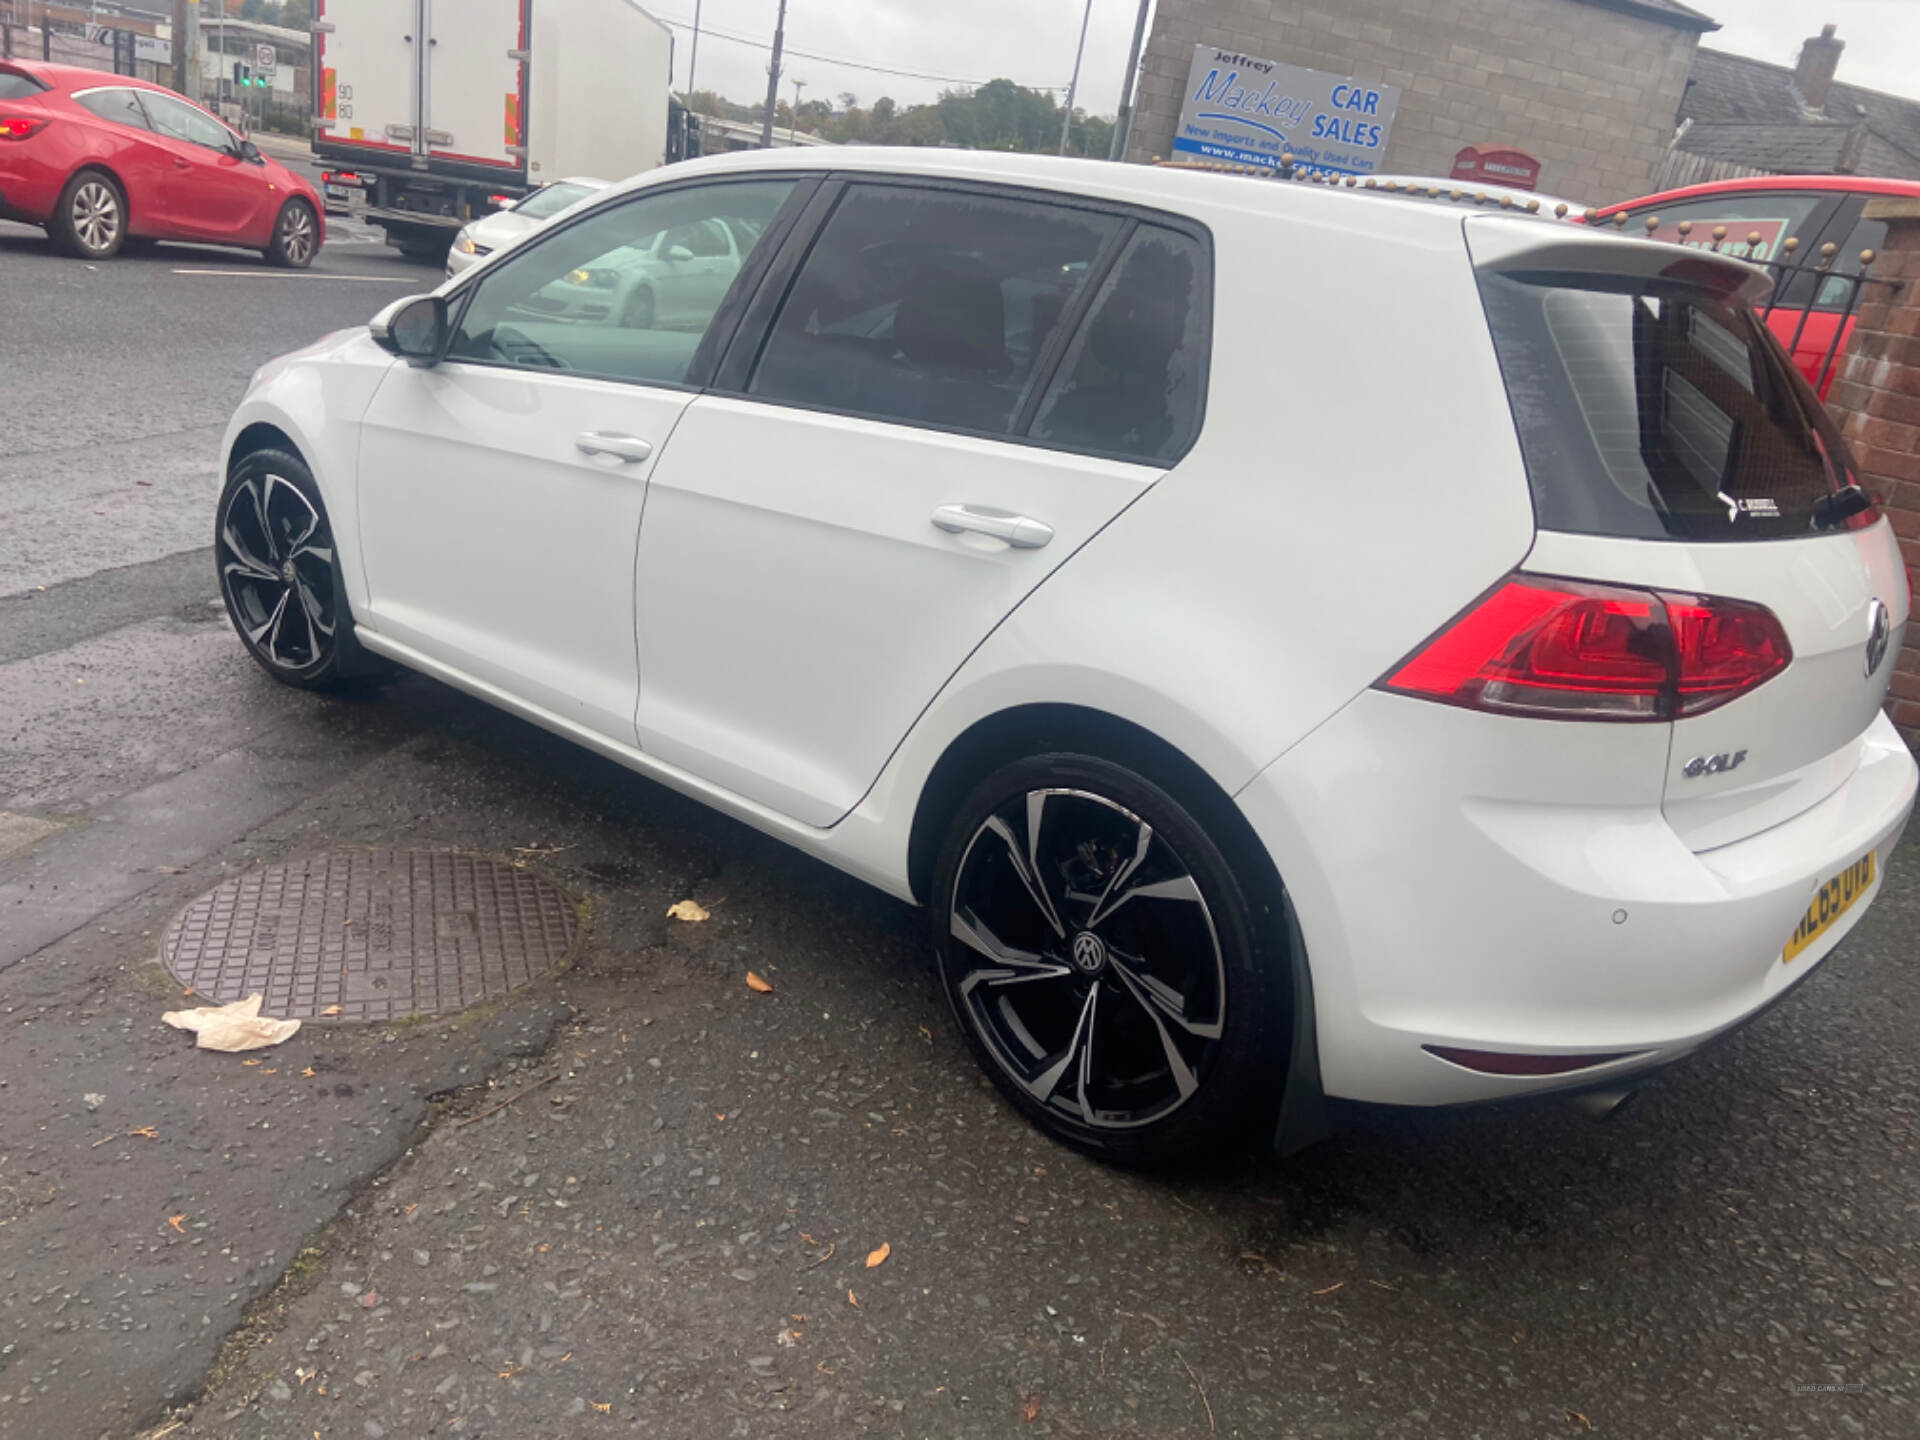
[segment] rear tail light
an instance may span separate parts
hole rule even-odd
[[[45,128],[48,122],[44,117],[11,116],[0,114],[0,141],[19,141],[26,140]]]
[[[1778,620],[1764,606],[1718,598],[1670,594],[1515,574],[1471,607],[1383,680],[1380,688],[1478,710],[1535,717],[1607,721],[1665,721],[1704,713],[1760,685],[1791,663],[1791,646]]]

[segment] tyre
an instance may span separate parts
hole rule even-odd
[[[403,258],[419,262],[444,265],[451,248],[452,239],[450,235],[445,238],[431,237],[424,239],[408,239],[401,242],[398,247]]]
[[[318,223],[312,209],[305,201],[295,199],[283,206],[276,221],[272,238],[264,253],[269,263],[282,268],[304,269],[310,266],[317,251],[319,236]]]
[[[98,170],[81,170],[70,179],[60,195],[49,229],[57,247],[67,254],[94,261],[110,259],[120,251],[127,235],[127,206],[124,194],[113,178]]]
[[[1281,1099],[1291,1034],[1292,978],[1283,935],[1256,931],[1257,909],[1217,843],[1173,790],[1125,766],[1087,755],[1056,752],[1007,764],[978,785],[952,820],[934,873],[934,943],[942,984],[968,1046],[1005,1095],[1038,1126],[1069,1144],[1121,1163],[1162,1167],[1220,1155],[1271,1125]]]
[[[247,455],[233,465],[218,505],[214,546],[221,592],[229,617],[252,658],[274,679],[300,689],[325,690],[388,672],[389,667],[360,648],[355,639],[325,507],[310,471],[296,455],[270,448]]]
[[[656,303],[654,293],[648,288],[643,287],[630,294],[622,309],[621,324],[623,328],[649,330],[655,327]]]

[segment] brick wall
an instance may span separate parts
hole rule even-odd
[[[1540,190],[1597,205],[1647,193],[1665,156],[1699,37],[1695,32],[1577,0],[1322,0],[1322,8],[1292,0],[1160,0],[1144,65],[1129,158],[1139,162],[1169,155],[1196,44],[1209,44],[1402,89],[1384,163],[1390,171],[1445,176],[1458,149],[1468,144],[1511,145],[1542,159]]]
[[[1867,286],[1850,351],[1829,398],[1868,489],[1882,493],[1905,556],[1910,582],[1920,571],[1920,201],[1890,199],[1869,202],[1867,215],[1888,221],[1888,238],[1870,273],[1893,284]],[[1910,743],[1920,742],[1920,626],[1910,626],[1896,665],[1888,709]]]

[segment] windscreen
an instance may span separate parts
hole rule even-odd
[[[1815,505],[1834,490],[1847,462],[1838,433],[1762,324],[1744,304],[1710,289],[1664,279],[1499,273],[1482,276],[1482,294],[1522,446],[1540,528],[1624,538],[1735,542],[1804,536],[1812,531]]]
[[[551,217],[594,192],[593,187],[569,182],[560,182],[548,186],[528,197],[514,207],[515,212],[528,218],[543,220]]]

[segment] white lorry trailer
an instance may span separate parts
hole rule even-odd
[[[421,258],[442,259],[460,227],[553,179],[585,173],[616,179],[678,159],[697,152],[697,133],[670,92],[673,39],[667,27],[630,0],[319,0],[315,8],[315,150],[332,200],[344,200],[349,185],[366,195],[366,218],[384,227],[389,243]]]

